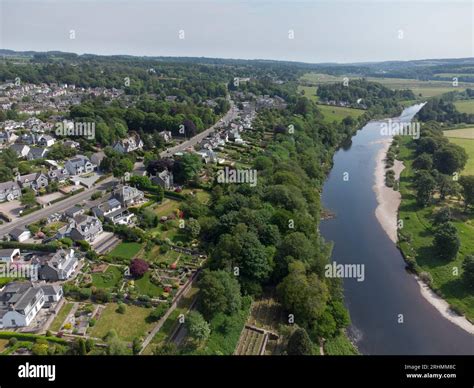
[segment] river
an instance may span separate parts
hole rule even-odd
[[[405,270],[405,264],[400,252],[384,231],[375,216],[377,201],[373,188],[377,153],[382,146],[381,123],[375,121],[367,124],[353,136],[351,144],[337,151],[334,157],[334,165],[323,189],[322,201],[325,208],[335,213],[335,218],[323,221],[319,227],[325,239],[334,242],[332,260],[340,264],[365,264],[365,281],[354,279],[344,279],[344,292],[346,304],[350,312],[352,324],[347,332],[362,354],[427,354],[474,354],[474,337],[445,318],[421,295],[419,286],[414,277]],[[421,106],[417,105],[404,110],[399,120],[406,122],[411,120]]]

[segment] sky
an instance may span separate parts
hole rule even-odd
[[[403,0],[390,1],[380,0],[315,0],[298,1],[184,0],[0,0],[0,48],[22,51],[30,50],[39,51],[57,50],[76,53],[145,55],[150,56],[179,56],[285,60],[315,63],[328,62],[350,63],[371,61],[474,57],[474,0],[423,0],[419,1]]]

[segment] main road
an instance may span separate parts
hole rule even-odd
[[[230,122],[235,119],[238,113],[238,109],[234,105],[233,101],[229,100],[231,107],[223,117],[216,123],[204,131],[196,135],[190,139],[176,146],[169,148],[159,154],[162,157],[169,157],[178,152],[184,151],[186,149],[194,146],[200,142],[210,134],[214,132],[218,128],[222,127],[222,124],[226,124]]]

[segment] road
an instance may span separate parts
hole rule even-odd
[[[231,107],[223,117],[223,118],[216,123],[212,126],[188,140],[176,146],[170,148],[160,153],[160,157],[169,157],[178,152],[180,152],[199,143],[216,129],[222,125],[222,122],[228,123],[234,119],[235,119],[238,113],[238,109],[234,105],[233,101],[230,100]]]
[[[109,184],[117,180],[112,177],[108,177],[97,185],[89,189],[86,189],[82,192],[67,198],[52,205],[41,209],[25,216],[15,219],[11,222],[0,225],[0,236],[4,236],[11,232],[14,228],[23,227],[39,220],[45,218],[54,213],[61,213],[83,201],[88,200],[93,193],[99,190],[105,190]]]

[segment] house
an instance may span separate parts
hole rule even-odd
[[[66,218],[73,218],[80,215],[83,215],[85,212],[84,208],[78,207],[79,206],[75,206],[66,210],[64,214]]]
[[[97,217],[89,216],[83,214],[77,216],[70,220],[70,226],[69,237],[75,241],[84,240],[90,243],[94,241],[96,237],[102,233],[102,223]]]
[[[38,144],[45,147],[50,147],[55,144],[55,140],[52,136],[48,135],[41,135],[38,140]]]
[[[216,163],[218,160],[216,153],[211,149],[202,149],[196,152],[196,153],[201,156],[201,157],[206,164],[209,163]]]
[[[151,180],[153,184],[161,186],[164,190],[170,190],[174,187],[173,180],[173,176],[172,172],[171,172],[166,169],[165,169],[156,176],[151,178]]]
[[[30,150],[30,148],[28,145],[24,144],[20,144],[16,143],[17,144],[13,144],[10,148],[11,149],[17,154],[18,158],[22,158],[27,157],[28,154]]]
[[[108,221],[114,224],[128,225],[132,224],[134,215],[126,209],[122,207],[121,203],[115,198],[112,198],[107,201],[100,204],[92,209],[92,210],[97,217],[104,217]]]
[[[17,199],[21,197],[21,189],[17,182],[15,181],[7,181],[9,182],[4,182],[0,183],[0,202],[9,201],[11,201]]]
[[[33,145],[36,144],[37,138],[36,140],[35,134],[29,132],[22,135],[17,139],[16,143],[20,143],[29,145]]]
[[[142,202],[144,199],[144,193],[136,188],[134,187],[124,185],[114,190],[113,195],[122,205],[122,206],[126,207]]]
[[[102,161],[105,157],[105,152],[101,151],[95,153],[93,153],[90,158],[91,163],[95,164],[99,169]]]
[[[171,141],[172,139],[172,135],[171,131],[162,131],[158,133],[159,136],[163,138],[163,140],[167,143]]]
[[[26,240],[30,239],[32,236],[31,232],[29,230],[20,228],[14,228],[9,234],[11,238],[19,242],[23,242]]]
[[[38,286],[33,286],[32,282],[13,282],[6,285],[0,293],[0,328],[17,327],[21,327],[28,326],[44,305],[44,292],[42,288]]]
[[[86,156],[82,155],[76,155],[74,158],[70,159],[66,162],[65,167],[70,175],[79,175],[88,173],[93,172],[96,167],[96,165],[92,163]]]
[[[15,259],[19,257],[20,257],[20,250],[17,248],[14,248],[10,249],[0,249],[0,262],[6,263],[10,263]]]
[[[63,168],[59,168],[57,169],[50,169],[47,174],[49,179],[55,181],[59,182],[57,183],[62,183],[66,182],[69,177],[69,173],[67,169]]]
[[[16,179],[22,189],[26,188],[30,188],[37,191],[48,186],[49,181],[47,176],[42,173],[30,173],[32,174],[21,175],[23,176],[17,175]]]
[[[63,296],[63,290],[61,286],[56,284],[52,285],[53,284],[48,284],[44,285],[40,285],[44,293],[44,307],[49,307],[53,304],[59,302]]]
[[[123,153],[127,153],[135,151],[143,148],[143,143],[137,133],[133,134],[127,138],[118,140],[113,146],[114,149],[118,152]]]
[[[71,277],[78,265],[78,260],[73,249],[68,251],[61,249],[53,254],[39,256],[32,259],[32,264],[36,264],[38,267],[38,280],[55,281],[67,280]]]
[[[62,287],[58,285],[35,285],[30,282],[11,282],[4,287],[0,292],[0,328],[11,328],[28,326],[34,320],[41,308],[49,306],[58,302],[62,298],[63,294]]]
[[[80,144],[78,142],[71,140],[67,140],[63,142],[63,146],[67,148],[76,149],[80,147]]]
[[[30,150],[27,156],[27,159],[30,160],[36,160],[40,159],[45,158],[48,152],[49,151],[45,148],[41,147],[32,147],[34,148],[30,148]]]
[[[11,143],[15,142],[18,138],[18,136],[11,131],[9,130],[3,130],[5,131],[0,131],[0,144],[4,144]]]

